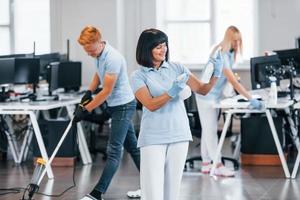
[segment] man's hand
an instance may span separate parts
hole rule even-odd
[[[88,104],[88,103],[92,101],[93,97],[92,99],[92,91],[91,90],[87,90],[81,100],[80,104],[84,106]]]
[[[79,104],[75,110],[73,116],[74,114],[73,123],[77,123],[84,119],[89,113],[85,108],[83,105]]]

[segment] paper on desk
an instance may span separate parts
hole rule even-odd
[[[222,100],[219,105],[220,108],[248,108],[248,107],[250,104],[250,102],[240,102],[236,101],[239,99],[235,98],[229,98]]]

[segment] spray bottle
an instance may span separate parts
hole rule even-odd
[[[277,103],[277,88],[276,81],[276,77],[273,76],[269,77],[269,78],[271,82],[271,85],[269,95],[268,103],[271,105],[276,105]]]
[[[205,66],[201,76],[201,81],[205,83],[208,83],[210,80],[213,74],[214,70],[214,63],[210,60],[212,59],[216,59],[221,50],[222,46],[218,47],[216,51],[212,54],[211,58]]]

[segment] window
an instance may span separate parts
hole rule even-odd
[[[173,61],[178,61],[185,64],[202,64],[206,62],[213,46],[221,41],[224,35],[226,28],[230,25],[234,25],[238,27],[242,33],[244,46],[243,58],[248,59],[255,54],[255,29],[254,25],[255,15],[254,11],[255,1],[253,0],[242,0],[244,1],[235,0],[165,0],[164,9],[157,12],[163,12],[158,19],[159,20],[160,28],[168,33],[170,45],[169,45],[171,53],[170,56]]]
[[[0,3],[0,45],[0,54],[9,54],[11,50],[10,37],[10,0],[1,0]]]
[[[33,53],[33,43],[36,42],[36,53],[39,54],[46,53],[50,52],[50,4],[49,0],[0,0],[0,54],[4,54]],[[10,13],[14,13],[13,15]]]
[[[218,0],[218,5],[217,12],[220,16],[217,18],[216,22],[217,32],[216,30],[217,36],[217,41],[221,41],[224,35],[226,28],[231,25],[234,25],[238,27],[242,34],[243,44],[244,48],[243,49],[243,59],[248,60],[255,55],[255,31],[255,26],[254,28],[255,22],[255,5],[254,0],[244,0],[240,1],[236,0],[225,0],[227,1]]]
[[[33,42],[36,42],[36,54],[49,53],[50,51],[50,4],[49,0],[15,0],[15,5],[14,9],[15,13],[14,19],[15,17],[15,53],[33,53]]]

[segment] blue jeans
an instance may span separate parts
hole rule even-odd
[[[137,140],[132,121],[132,118],[136,108],[136,101],[134,100],[126,104],[112,107],[108,107],[108,112],[111,116],[112,119],[111,124],[111,133],[107,149],[107,159],[106,164],[103,171],[100,179],[94,189],[102,193],[105,193],[119,165],[121,160],[122,154],[122,150],[123,144],[125,149],[129,152],[138,170],[140,169],[140,151],[137,147]]]

